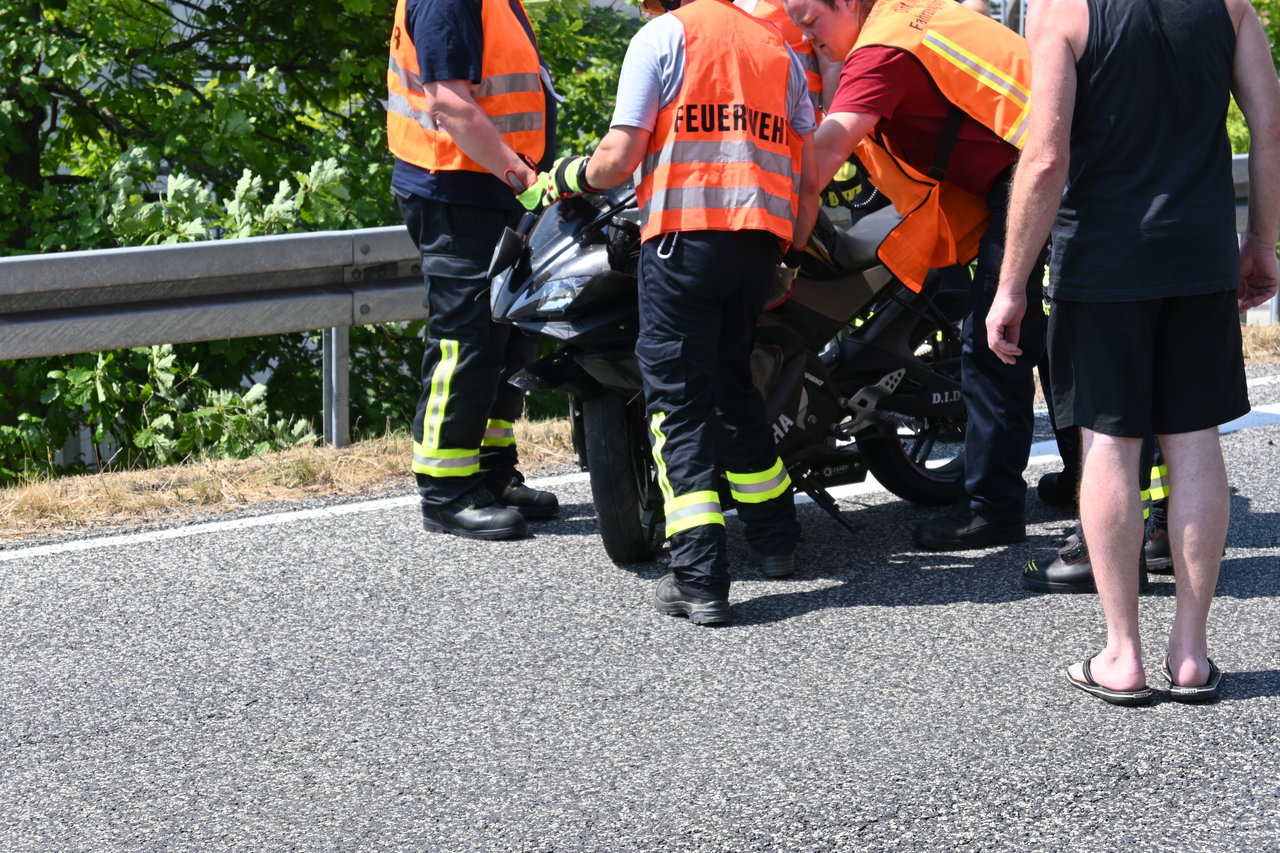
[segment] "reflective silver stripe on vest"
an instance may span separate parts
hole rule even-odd
[[[426,130],[435,131],[440,129],[429,112],[413,108],[406,97],[397,93],[389,93],[386,110],[400,115],[416,123]]]
[[[521,92],[537,93],[541,91],[541,83],[540,76],[536,73],[509,73],[484,78],[473,90],[473,96],[478,99],[484,97]]]
[[[820,72],[818,60],[816,54],[812,53],[799,52],[795,52],[800,64],[805,71],[816,74]]]
[[[508,133],[524,131],[537,131],[543,129],[543,112],[527,112],[502,115],[489,115],[490,119],[500,133]]]
[[[790,156],[765,150],[752,140],[734,140],[730,141],[677,141],[668,144],[658,151],[646,156],[643,165],[644,174],[650,174],[662,165],[704,162],[717,164],[733,162],[754,163],[773,173],[790,178],[798,191],[800,177],[795,173]]]
[[[671,187],[660,193],[654,193],[642,210],[642,216],[648,217],[670,210],[711,209],[733,210],[750,207],[764,210],[770,215],[790,221],[794,215],[791,199],[777,196],[758,186],[696,186],[692,187]]]
[[[388,71],[399,77],[404,88],[412,92],[424,92],[424,87],[420,75],[414,72],[410,72],[400,66],[393,53],[389,58]]]
[[[666,514],[666,524],[669,528],[675,526],[682,520],[695,516],[707,514],[721,514],[721,505],[715,501],[709,501],[690,505]]]
[[[486,78],[472,91],[477,99],[488,96],[524,92],[539,92],[541,88],[540,76],[535,73],[513,73]],[[488,116],[500,133],[507,133],[542,130],[544,126],[544,117],[541,111]],[[428,112],[414,108],[404,94],[392,92],[388,95],[387,109],[416,123],[427,131],[442,130]],[[389,61],[388,70],[399,76],[405,89],[411,93],[426,96],[425,89],[419,75],[406,71],[398,65],[393,56]]]
[[[500,133],[542,130],[544,118],[542,113],[537,111],[502,115],[490,115],[489,118]],[[387,106],[388,111],[398,114],[416,123],[424,129],[431,131],[444,131],[435,121],[429,112],[413,108],[405,96],[392,92],[388,97]]]
[[[1020,90],[1017,80],[993,70],[963,53],[942,37],[931,33],[925,35],[924,41],[927,46],[937,52],[945,55],[955,64],[963,67],[976,77],[987,83],[1021,105],[1026,105],[1030,95]]]

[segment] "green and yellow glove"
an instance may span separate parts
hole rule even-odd
[[[823,204],[828,207],[834,207],[852,204],[854,200],[862,191],[864,179],[860,172],[856,163],[846,161],[840,168],[822,193]]]
[[[549,183],[542,202],[548,205],[565,197],[587,193],[594,193],[599,191],[587,182],[585,175],[589,157],[579,155],[557,158],[550,171],[542,173],[539,177],[539,183],[546,179]]]
[[[549,173],[540,173],[531,186],[516,194],[517,200],[529,211],[533,211],[545,205],[544,196],[548,191],[551,185]]]

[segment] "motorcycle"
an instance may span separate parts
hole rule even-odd
[[[823,211],[787,300],[760,315],[751,367],[782,460],[794,484],[852,533],[858,528],[842,515],[829,488],[864,481],[869,473],[898,497],[928,506],[950,503],[962,495],[965,412],[960,393],[960,335],[957,325],[967,306],[967,288],[933,272],[919,294],[907,289],[880,263],[875,250],[898,219],[890,206],[841,229]],[[510,380],[526,390],[561,389],[570,395],[574,447],[581,467],[587,470],[600,531],[608,557],[617,562],[642,562],[656,557],[664,537],[663,502],[650,449],[640,372],[634,350],[638,332],[637,273],[641,231],[634,191],[627,185],[602,194],[562,199],[503,234],[490,265],[493,318],[554,339],[559,346]],[[722,507],[733,506],[726,484],[721,490]]]

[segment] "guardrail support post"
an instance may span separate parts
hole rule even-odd
[[[322,332],[323,416],[323,436],[326,443],[336,448],[350,446],[349,365],[349,326],[326,328]]]

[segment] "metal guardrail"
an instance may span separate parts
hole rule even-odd
[[[382,228],[263,237],[172,245],[0,258],[0,360],[324,329],[322,352],[324,364],[324,436],[338,447],[349,443],[347,344],[349,326],[425,318],[420,256],[402,225]]]
[[[377,228],[121,249],[0,258],[0,360],[323,329],[324,439],[337,446],[349,444],[348,367],[349,326],[424,319],[420,257],[402,225]],[[1247,155],[1237,155],[1232,162],[1238,203],[1248,197]],[[1244,228],[1246,210],[1237,206],[1237,231]]]

